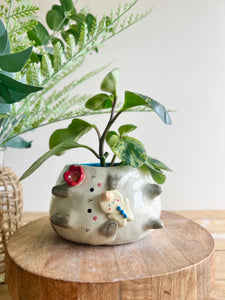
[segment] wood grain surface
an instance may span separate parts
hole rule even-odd
[[[13,300],[47,300],[100,299],[114,300],[118,299],[131,300],[161,299],[184,300],[205,299],[212,288],[214,276],[214,241],[209,233],[203,228],[190,220],[171,212],[163,212],[162,217],[166,227],[162,230],[156,230],[144,239],[136,243],[117,246],[94,246],[82,245],[66,241],[57,236],[50,225],[47,217],[32,222],[20,229],[11,239],[8,245],[7,265],[8,273],[8,287]]]

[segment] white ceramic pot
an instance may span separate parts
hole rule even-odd
[[[106,244],[111,245],[135,242],[141,239],[154,229],[160,228],[164,227],[159,218],[161,213],[161,204],[159,195],[161,192],[161,187],[154,182],[147,168],[144,167],[137,169],[128,166],[100,167],[97,165],[66,165],[52,190],[52,197],[50,209],[50,220],[53,227],[58,234],[65,239],[75,242],[96,245]]]

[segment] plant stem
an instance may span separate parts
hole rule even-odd
[[[99,146],[99,153],[101,166],[105,166],[105,159],[103,155],[104,153],[104,144],[106,136],[110,129],[112,125],[116,120],[122,112],[122,110],[119,110],[115,116],[115,107],[117,99],[116,94],[114,97],[114,101],[112,107],[110,118],[106,127],[100,139]]]
[[[98,136],[99,142],[101,138],[101,136],[100,132],[97,126],[95,124],[93,127],[95,130]]]
[[[113,166],[116,158],[116,155],[114,153],[112,160],[110,164],[110,166]]]

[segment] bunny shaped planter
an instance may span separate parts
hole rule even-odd
[[[135,242],[141,239],[153,229],[162,228],[163,225],[159,218],[161,211],[161,204],[159,196],[161,189],[159,185],[155,184],[147,168],[143,167],[136,169],[129,166],[100,167],[96,165],[70,165],[65,167],[59,177],[56,185],[52,189],[52,197],[50,209],[50,220],[53,227],[58,234],[65,239],[75,242],[96,245],[114,245]]]

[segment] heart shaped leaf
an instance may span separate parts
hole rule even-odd
[[[168,171],[172,171],[171,169],[162,162],[154,158],[148,157],[148,162],[150,162],[154,167]]]
[[[53,132],[49,140],[49,148],[52,149],[61,143],[65,141],[75,141],[77,142],[80,138],[82,136],[88,132],[92,127],[93,129],[93,125],[87,122],[80,119],[73,119],[71,123],[67,128],[63,129],[59,129]]]
[[[146,106],[152,109],[159,117],[165,124],[172,124],[170,116],[168,112],[165,107],[158,102],[150,98],[150,97],[135,93],[128,91],[126,91],[125,94],[125,99],[124,104],[122,108],[122,111],[124,111],[130,108],[138,106]]]
[[[152,163],[152,159],[149,157],[148,157],[144,164],[146,165],[149,170],[153,179],[154,179],[156,183],[161,184],[165,183],[166,177],[163,173],[160,168]],[[154,158],[153,160],[155,161]],[[163,165],[164,167],[164,164]]]
[[[110,96],[106,94],[103,93],[101,94],[96,95],[91,98],[86,102],[85,107],[92,110],[98,110],[110,108],[112,107],[112,102]]]
[[[128,165],[129,165],[136,168],[139,167],[144,164],[147,158],[146,150],[145,149],[142,143],[136,139],[131,137],[125,136],[121,138],[116,134],[112,134],[112,132],[109,134],[112,136],[108,136],[106,140],[111,149],[115,155]]]
[[[120,70],[117,68],[115,68],[115,69],[108,73],[104,79],[103,80],[101,84],[101,90],[107,92],[114,94],[117,94],[117,90],[119,79],[119,74]]]
[[[131,132],[137,128],[137,126],[132,124],[128,124],[120,126],[118,130],[120,134],[121,137],[126,135],[127,133]]]

